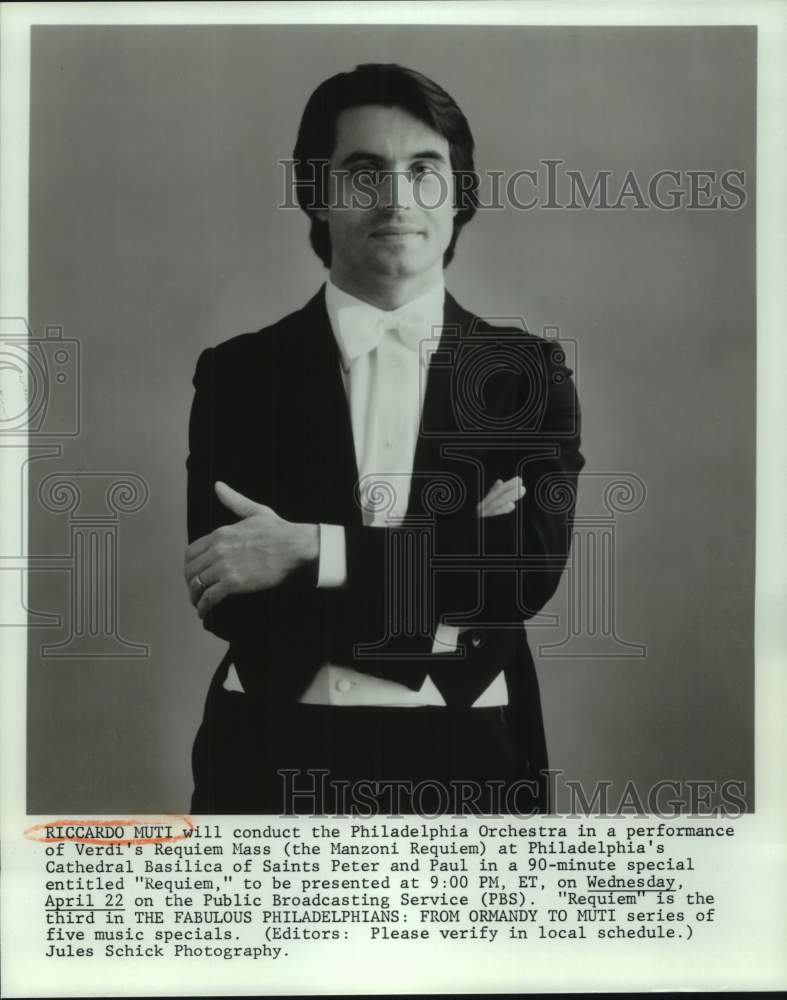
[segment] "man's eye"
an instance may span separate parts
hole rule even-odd
[[[426,162],[420,162],[412,164],[411,171],[414,176],[417,176],[429,173],[434,173],[436,172],[433,164]]]

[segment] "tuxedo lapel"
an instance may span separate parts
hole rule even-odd
[[[445,441],[456,437],[458,430],[455,409],[455,362],[460,343],[471,328],[474,317],[459,306],[455,299],[446,292],[442,330],[436,348],[431,349],[426,388],[413,466],[412,484],[408,514],[425,514],[430,508],[425,498],[428,487],[449,474],[456,476],[458,468],[456,461],[445,456]]]
[[[478,319],[463,308],[446,292],[443,330],[430,362],[427,385],[414,463],[408,514],[434,513],[435,498],[446,498],[448,507],[455,496],[463,497],[464,514],[477,524],[475,511],[476,495],[483,484],[478,464],[479,454],[469,447],[460,425],[457,394],[461,389],[461,381],[457,379],[458,361],[462,347],[474,330]],[[457,652],[433,657],[429,667],[429,675],[447,704],[466,707],[474,703],[499,672],[502,661],[494,658],[482,665],[473,653],[473,645],[462,639]],[[440,579],[433,579],[432,586],[439,588]],[[470,609],[455,608],[458,613]]]

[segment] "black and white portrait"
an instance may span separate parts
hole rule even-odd
[[[0,530],[0,713],[3,995],[497,992],[784,986],[785,593],[784,104],[784,2],[589,4],[4,4],[0,29],[0,459],[3,485]]]
[[[328,25],[48,26],[32,28],[30,95],[29,325],[49,393],[28,454],[28,800],[30,811],[168,810],[282,812],[284,794],[305,793],[301,806],[343,812],[343,801],[307,772],[326,770],[339,781],[434,782],[421,805],[453,813],[439,787],[471,783],[526,783],[508,803],[482,790],[476,808],[502,812],[595,807],[690,811],[705,803],[753,809],[753,705],[755,322],[754,248],[756,31],[745,27],[332,26]]]

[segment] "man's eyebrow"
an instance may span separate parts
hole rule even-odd
[[[374,153],[361,150],[354,151],[343,158],[339,165],[341,167],[350,166],[358,162],[364,162],[385,163],[386,158]],[[446,158],[443,154],[436,150],[429,150],[425,150],[413,153],[408,156],[408,160],[431,160],[442,163],[447,163]]]

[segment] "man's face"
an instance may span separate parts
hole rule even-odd
[[[402,108],[367,105],[344,110],[338,117],[336,145],[331,160],[332,186],[329,192],[329,208],[317,213],[329,226],[332,251],[331,275],[350,285],[377,281],[390,282],[423,276],[427,280],[441,272],[443,256],[451,239],[455,214],[453,181],[448,141]]]

